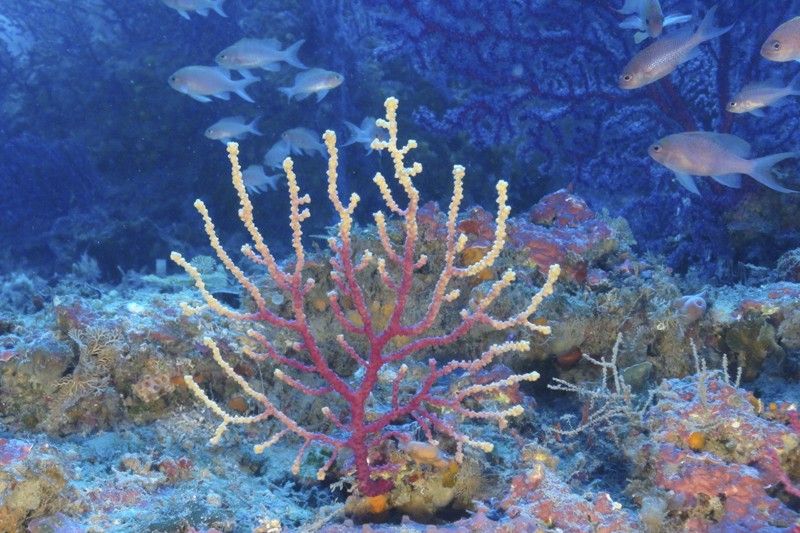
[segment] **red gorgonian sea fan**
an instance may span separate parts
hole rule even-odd
[[[463,402],[482,394],[501,391],[524,381],[536,381],[539,373],[516,374],[487,383],[469,385],[453,393],[437,391],[433,386],[454,372],[475,375],[503,353],[529,350],[528,341],[508,341],[490,346],[480,357],[470,361],[452,361],[443,365],[430,358],[427,373],[409,394],[400,394],[401,383],[410,377],[404,361],[424,351],[453,344],[478,324],[501,330],[521,325],[537,333],[548,335],[551,328],[528,321],[543,299],[551,294],[561,268],[552,265],[544,284],[520,313],[503,320],[490,315],[488,308],[515,279],[514,270],[507,270],[460,312],[460,322],[446,334],[436,335],[430,333],[442,308],[459,297],[459,290],[447,288],[451,280],[476,276],[494,264],[506,242],[506,225],[511,210],[507,205],[507,182],[500,181],[496,184],[498,209],[494,238],[483,257],[466,267],[456,267],[456,257],[467,245],[467,236],[457,233],[457,219],[463,195],[464,166],[453,166],[454,188],[447,214],[444,262],[424,314],[415,323],[405,323],[415,273],[428,263],[426,255],[417,256],[419,196],[412,179],[422,171],[421,163],[405,164],[406,155],[418,145],[413,139],[398,147],[396,113],[399,101],[391,97],[385,101],[386,117],[376,124],[388,132],[388,141],[374,140],[371,148],[388,152],[393,162],[395,179],[409,201],[401,208],[382,173],[373,178],[389,211],[401,219],[404,235],[399,246],[390,237],[384,212],[373,215],[382,247],[381,255],[367,251],[356,260],[351,239],[354,211],[360,199],[354,192],[344,206],[337,190],[338,155],[335,132],[327,130],[323,136],[328,154],[328,196],[340,219],[337,235],[330,240],[333,291],[328,292],[329,305],[342,332],[335,338],[341,348],[362,370],[347,378],[334,371],[312,330],[303,304],[316,281],[304,278],[305,252],[302,242],[302,222],[309,217],[310,196],[301,194],[290,157],[283,164],[288,183],[294,264],[284,270],[271,253],[253,219],[253,207],[242,179],[236,143],[228,143],[233,183],[240,201],[239,215],[254,244],[241,247],[245,257],[264,267],[290,303],[293,318],[284,318],[270,310],[260,289],[232,260],[221,245],[205,204],[197,199],[195,206],[202,216],[211,246],[221,261],[253,300],[256,310],[247,314],[225,306],[209,292],[199,271],[174,251],[170,257],[189,273],[210,310],[232,320],[266,324],[292,333],[296,338],[293,356],[282,353],[265,335],[251,328],[247,334],[263,351],[243,348],[243,353],[257,361],[272,361],[277,367],[274,376],[302,394],[322,397],[336,394],[348,408],[338,411],[326,406],[321,410],[336,430],[329,433],[309,430],[256,389],[223,358],[216,342],[209,337],[203,340],[217,363],[245,394],[262,406],[259,414],[248,416],[231,415],[207,395],[190,376],[183,376],[191,391],[222,420],[211,441],[217,443],[230,424],[251,424],[275,418],[284,428],[254,448],[257,454],[291,433],[303,439],[291,471],[298,473],[304,455],[312,443],[331,450],[330,458],[317,474],[321,480],[343,450],[351,451],[357,487],[362,496],[376,496],[392,489],[391,466],[370,461],[370,452],[389,438],[408,439],[403,433],[391,430],[391,425],[414,419],[431,443],[435,431],[456,441],[456,460],[461,461],[465,444],[490,453],[493,444],[468,437],[440,413],[452,412],[465,417],[495,421],[503,429],[509,417],[518,416],[524,411],[519,404],[500,410],[474,410]],[[379,321],[372,315],[361,277],[376,273],[396,299],[388,320]],[[380,371],[393,370],[391,393],[384,400],[388,408],[377,413],[369,411],[368,400],[376,391]],[[359,354],[351,340],[360,336],[368,350]],[[316,388],[306,384],[301,376],[312,376],[325,385]],[[347,298],[356,314],[346,314],[339,299]],[[193,313],[198,309],[183,305],[186,312]]]

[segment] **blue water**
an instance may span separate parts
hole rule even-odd
[[[424,140],[427,179],[419,185],[428,198],[444,201],[449,187],[448,167],[456,161],[470,168],[469,202],[491,206],[494,180],[509,179],[514,209],[525,209],[546,193],[567,185],[597,208],[627,217],[641,250],[663,254],[672,268],[730,280],[737,262],[767,266],[797,241],[795,198],[775,194],[748,178],[740,191],[700,179],[701,198],[676,184],[670,172],[647,157],[647,146],[663,136],[692,129],[735,133],[752,144],[755,156],[793,150],[799,145],[795,97],[761,117],[725,113],[726,102],[747,82],[771,80],[786,84],[797,70],[794,63],[773,63],[760,57],[759,48],[770,32],[797,10],[796,2],[720,2],[717,24],[735,24],[730,32],[699,47],[699,55],[660,82],[632,91],[617,88],[617,77],[639,47],[633,41],[633,30],[620,29],[616,2],[540,1],[499,2],[345,1],[270,2],[227,0],[223,17],[213,11],[204,17],[192,11],[188,21],[161,2],[23,2],[3,1],[0,52],[2,112],[3,248],[7,265],[25,265],[52,276],[66,270],[83,251],[96,259],[106,279],[117,279],[120,269],[147,270],[177,242],[199,246],[199,236],[187,230],[193,198],[214,198],[223,225],[233,230],[232,200],[227,188],[225,155],[221,145],[202,136],[206,128],[222,117],[241,115],[249,120],[259,116],[262,135],[242,139],[243,164],[258,164],[284,130],[303,126],[319,134],[330,127],[348,138],[344,120],[357,124],[366,116],[379,116],[386,95],[399,97],[405,134]],[[255,104],[236,97],[202,104],[170,88],[166,78],[185,65],[213,65],[216,54],[243,37],[278,39],[283,47],[305,38],[298,57],[307,65],[343,74],[345,82],[321,100],[289,101],[277,88],[291,85],[299,70],[284,63],[278,72],[255,71],[261,79],[247,90]],[[342,152],[342,180],[349,188],[371,190],[369,180],[378,158],[353,145]],[[322,157],[299,157],[305,188],[316,198],[323,198]],[[257,201],[281,222],[287,214],[283,191],[263,193]],[[318,230],[333,221],[323,201],[316,204],[312,223]],[[669,2],[665,13],[693,13],[693,2]],[[797,186],[790,160],[784,184]],[[712,3],[696,2],[701,15]]]

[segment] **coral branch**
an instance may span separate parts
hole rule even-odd
[[[306,255],[302,241],[302,222],[309,217],[309,195],[302,196],[290,157],[283,164],[289,187],[291,240],[294,251],[293,269],[283,270],[270,252],[253,220],[253,208],[242,180],[236,143],[228,143],[233,182],[241,207],[239,215],[255,244],[243,247],[243,255],[264,268],[290,300],[293,317],[287,319],[270,312],[260,291],[224,251],[204,203],[197,202],[213,250],[256,304],[257,313],[241,313],[220,304],[206,288],[200,273],[177,253],[171,257],[190,274],[210,310],[227,319],[265,325],[292,333],[296,350],[281,355],[263,333],[250,329],[247,336],[263,348],[263,353],[244,346],[243,352],[257,362],[268,360],[275,364],[274,377],[305,396],[338,397],[347,407],[334,414],[330,407],[322,407],[323,416],[333,425],[335,434],[316,433],[303,427],[276,406],[224,360],[214,340],[204,340],[215,362],[247,395],[261,406],[262,413],[251,416],[231,415],[203,391],[191,376],[184,376],[189,388],[221,421],[211,441],[217,444],[229,426],[254,424],[274,417],[284,428],[254,449],[259,453],[291,433],[303,441],[290,470],[297,475],[312,444],[332,449],[332,455],[316,474],[322,480],[344,450],[351,453],[358,492],[368,497],[382,494],[392,489],[392,482],[384,476],[397,468],[371,460],[373,450],[388,439],[395,439],[402,448],[414,440],[396,427],[415,420],[430,443],[434,443],[434,430],[456,441],[456,460],[462,460],[464,445],[492,452],[492,443],[474,439],[455,428],[459,417],[494,421],[502,430],[510,418],[522,415],[523,405],[513,404],[497,410],[476,407],[484,398],[540,377],[534,372],[473,384],[454,394],[442,393],[437,383],[454,372],[474,377],[504,353],[529,350],[528,340],[491,345],[477,360],[452,362],[439,366],[435,359],[428,359],[427,374],[413,382],[407,361],[425,349],[446,347],[467,334],[478,323],[500,330],[521,325],[538,334],[549,334],[549,327],[528,322],[545,297],[551,294],[560,270],[557,264],[550,268],[546,281],[524,310],[504,320],[491,317],[487,310],[516,279],[510,269],[467,309],[462,310],[460,323],[441,335],[430,334],[444,303],[455,301],[462,292],[447,287],[454,279],[474,277],[494,264],[505,246],[508,215],[507,182],[497,182],[497,213],[494,239],[481,260],[462,268],[455,266],[456,256],[464,249],[467,237],[456,232],[466,170],[458,165],[453,167],[453,193],[448,211],[444,261],[422,318],[410,326],[403,325],[416,272],[429,262],[424,254],[417,257],[419,193],[412,180],[423,170],[418,161],[407,166],[406,156],[418,146],[414,139],[399,145],[397,123],[398,100],[389,97],[385,104],[387,116],[376,124],[388,132],[388,140],[373,140],[373,149],[390,153],[395,179],[408,200],[404,208],[397,203],[383,175],[377,174],[374,180],[390,214],[402,218],[403,244],[390,242],[386,214],[375,214],[377,234],[386,257],[375,257],[368,250],[356,264],[352,240],[353,214],[361,198],[352,193],[346,206],[338,196],[338,154],[335,135],[331,130],[322,135],[328,155],[328,197],[339,218],[337,238],[329,240],[332,289],[328,294],[330,310],[342,332],[335,337],[340,351],[359,365],[358,373],[344,378],[331,367],[306,316],[306,295],[314,288],[314,279],[303,279]],[[358,278],[373,276],[375,271],[395,297],[389,318],[373,316],[372,295],[367,295]],[[379,388],[379,375],[392,376],[388,392]],[[374,414],[369,410],[374,398],[389,407]],[[295,378],[285,373],[284,367],[300,372]],[[394,340],[403,340],[395,350],[387,348]],[[294,359],[294,352],[302,353],[307,362]]]

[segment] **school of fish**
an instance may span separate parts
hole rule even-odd
[[[175,90],[203,103],[210,103],[212,99],[229,100],[232,93],[249,103],[256,103],[246,90],[249,86],[263,80],[252,72],[263,71],[268,74],[279,73],[283,63],[298,70],[291,85],[276,87],[290,102],[304,100],[314,94],[318,103],[332,90],[343,84],[345,78],[341,73],[317,67],[309,68],[297,57],[305,40],[301,39],[286,47],[276,38],[243,37],[218,53],[214,59],[216,65],[191,65],[180,68],[169,77],[168,84]],[[700,17],[677,13],[665,14],[660,0],[625,0],[618,12],[626,17],[619,25],[622,29],[635,30],[634,41],[638,44],[650,39],[651,43],[637,52],[624,67],[618,79],[619,87],[626,90],[640,89],[669,76],[683,64],[702,55],[702,45],[729,32],[734,25],[716,25],[717,6],[711,7],[697,25],[687,23]],[[800,151],[788,151],[769,156],[752,158],[748,141],[726,133],[694,131],[671,134],[652,144],[648,151],[651,158],[673,172],[678,183],[692,193],[701,194],[695,177],[709,177],[726,187],[741,187],[741,175],[748,175],[765,186],[782,193],[798,192],[783,185],[775,178],[773,166],[786,159],[800,157]],[[288,155],[325,155],[325,150],[316,131],[300,126],[284,131],[265,153],[262,164],[247,167],[244,180],[253,193],[276,188],[275,176],[267,176],[263,167],[279,169]],[[764,117],[768,108],[788,104],[794,96],[800,96],[800,73],[786,84],[776,79],[749,82],[726,105],[727,112]],[[800,16],[780,24],[764,41],[760,53],[763,58],[775,62],[800,61]],[[241,139],[249,135],[262,136],[256,125],[260,117],[229,116],[221,118],[205,130],[205,137],[224,142]],[[212,10],[224,18],[223,0],[161,0],[188,20],[191,12],[206,17]],[[366,117],[359,126],[345,121],[351,137],[343,146],[361,143],[369,153],[372,139],[382,134],[372,117]],[[664,29],[681,25],[678,29]]]
[[[291,85],[275,88],[287,97],[289,102],[303,100],[314,94],[318,103],[332,90],[340,86],[346,78],[340,73],[320,68],[309,68],[297,57],[305,40],[301,39],[284,48],[279,39],[271,38],[243,37],[219,52],[214,58],[215,65],[190,65],[177,69],[167,80],[170,87],[201,103],[211,103],[213,99],[228,100],[234,95],[249,103],[257,104],[246,90],[249,86],[263,80],[252,71],[263,71],[269,74],[279,72],[284,64],[299,70]],[[244,182],[251,194],[277,188],[277,175],[267,175],[264,168],[281,168],[284,159],[290,155],[325,155],[325,150],[318,133],[308,128],[296,127],[285,131],[267,151],[261,165],[250,165],[243,172]],[[224,142],[242,139],[249,135],[263,136],[256,126],[261,116],[249,118],[240,115],[222,117],[204,131],[205,138]],[[224,0],[161,0],[165,5],[177,11],[181,17],[191,21],[190,13],[206,17],[212,11],[223,17],[228,17],[223,8]],[[343,145],[358,143],[368,146],[378,131],[374,123],[374,118],[371,125],[363,121],[360,129],[345,121],[351,133],[351,140]]]
[[[765,186],[782,193],[800,192],[782,185],[775,177],[774,166],[786,159],[800,158],[800,151],[788,151],[762,157],[751,158],[750,143],[736,136],[725,133],[695,131],[670,134],[650,145],[648,153],[651,158],[673,172],[678,183],[693,194],[701,195],[695,177],[708,177],[725,186],[736,188],[741,186],[743,174],[749,176]],[[668,76],[682,64],[697,58],[702,53],[699,46],[730,31],[733,26],[716,26],[717,5],[708,10],[696,29],[689,25],[663,35],[663,27],[686,22],[693,18],[682,15],[672,15],[665,17],[659,0],[626,0],[619,12],[630,16],[620,24],[621,28],[638,30],[634,37],[637,43],[653,37],[653,42],[635,54],[623,69],[618,81],[619,87],[628,90],[639,89]],[[752,82],[742,87],[726,106],[727,112],[764,117],[766,108],[787,104],[790,97],[800,95],[800,73],[787,84],[774,80]],[[800,61],[800,16],[782,24],[769,35],[760,50],[761,57],[776,62]]]

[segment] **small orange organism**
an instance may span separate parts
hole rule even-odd
[[[690,449],[696,452],[700,451],[705,447],[706,441],[705,433],[697,431],[693,431],[687,438],[687,443]]]

